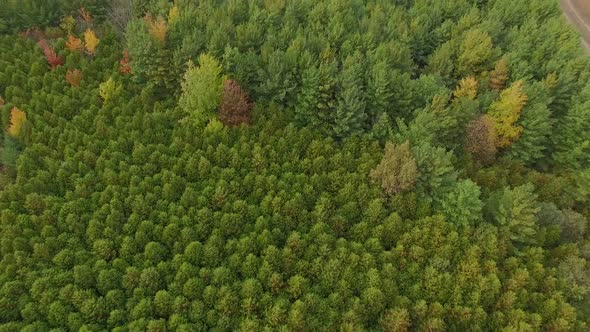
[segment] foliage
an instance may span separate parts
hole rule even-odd
[[[590,197],[589,58],[554,0],[403,1],[309,0],[228,1],[92,0],[4,0],[0,5],[0,117],[3,127],[0,151],[0,330],[13,331],[381,331],[586,331],[590,325],[590,231]],[[79,36],[88,29],[102,38],[92,57],[68,50],[68,35]],[[77,70],[83,73],[83,83],[73,89],[64,76]],[[16,107],[25,110],[16,136],[10,112]],[[50,49],[65,65],[47,66]],[[78,18],[73,27],[57,28],[68,15]],[[158,34],[151,33],[147,14],[160,24]]]
[[[96,49],[99,43],[100,43],[100,39],[98,38],[97,37],[93,30],[89,29],[88,27],[84,33],[84,45],[87,52],[89,54],[93,56],[96,54]]]
[[[76,25],[76,21],[74,17],[71,15],[67,15],[62,18],[60,22],[60,28],[69,34],[70,36],[73,31]]]
[[[441,208],[447,220],[450,222],[465,226],[474,224],[480,221],[482,215],[483,203],[480,199],[481,192],[479,187],[472,181],[468,179],[458,182],[455,188],[444,197]]]
[[[497,136],[494,121],[487,115],[483,115],[471,121],[467,126],[467,133],[465,141],[465,150],[477,161],[484,165],[489,165],[494,161],[497,151]]]
[[[490,88],[494,90],[499,91],[503,90],[507,81],[509,77],[508,58],[505,56],[496,62],[494,70],[490,74]]]
[[[524,128],[517,124],[521,113],[528,99],[527,95],[523,92],[523,81],[517,81],[508,88],[502,91],[500,98],[491,105],[487,115],[493,120],[496,133],[498,138],[497,145],[500,149],[508,147],[521,136]]]
[[[141,84],[149,84],[156,88],[159,95],[163,96],[171,94],[177,87],[178,75],[176,71],[175,64],[171,59],[173,54],[162,44],[157,42],[150,34],[147,23],[145,19],[133,19],[127,26],[125,34],[125,38],[127,42],[127,49],[129,53],[131,68],[134,75],[134,80]],[[184,68],[184,64],[178,65],[179,69]]]
[[[459,82],[459,84],[453,93],[454,97],[457,99],[463,98],[467,98],[471,100],[475,100],[477,96],[477,90],[478,82],[474,77],[470,76],[463,79]]]
[[[160,18],[156,19],[150,16],[146,16],[146,20],[148,25],[149,32],[152,38],[153,38],[160,44],[164,46],[166,42],[166,36],[168,29],[167,23],[164,19]]]
[[[457,59],[457,71],[463,76],[476,74],[481,72],[486,67],[487,63],[493,54],[492,38],[484,31],[475,29],[467,32],[465,34],[459,50],[459,55]]]
[[[76,37],[71,34],[68,34],[67,42],[66,42],[65,46],[68,50],[73,51],[80,51],[84,48],[83,47],[81,39]]]
[[[122,52],[123,56],[119,61],[119,72],[122,74],[132,74],[132,69],[130,63],[129,52],[130,51],[126,50]]]
[[[21,129],[23,125],[26,120],[26,113],[16,107],[13,107],[10,111],[10,125],[7,130],[8,134],[14,138],[18,138],[21,131]]]
[[[224,83],[219,110],[219,119],[226,125],[230,125],[235,126],[240,124],[249,122],[253,105],[249,100],[248,96],[234,80],[226,80]]]
[[[45,39],[41,39],[37,43],[42,50],[49,65],[51,69],[55,69],[58,66],[63,65],[63,61],[61,57],[59,55],[58,56],[54,50]]]
[[[67,82],[72,86],[76,87],[80,87],[80,83],[83,77],[82,73],[79,69],[76,69],[72,70],[68,70],[66,73],[65,77]]]
[[[491,198],[493,200],[490,205],[490,212],[493,216],[495,222],[501,227],[501,231],[506,232],[511,240],[518,244],[534,244],[536,240],[537,225],[535,216],[539,211],[536,200],[536,196],[533,192],[534,188],[531,184],[527,184],[513,188],[506,188]]]
[[[107,81],[104,82],[99,85],[99,94],[101,98],[102,98],[104,102],[107,102],[111,100],[119,94],[122,88],[111,76]]]
[[[182,109],[194,123],[202,124],[214,117],[215,110],[219,107],[224,87],[224,78],[222,74],[222,66],[215,58],[207,54],[201,54],[199,58],[199,64],[196,66],[190,63],[184,75],[182,86],[182,93],[179,100],[179,105]]]
[[[416,161],[413,156],[408,142],[398,145],[388,142],[385,147],[385,152],[383,158],[377,167],[371,171],[371,178],[380,183],[382,188],[386,194],[391,195],[409,191],[414,187],[418,174]]]
[[[356,133],[357,134],[361,132],[367,117],[366,110],[365,89],[362,80],[364,73],[362,57],[359,52],[347,58],[343,65],[341,81],[340,83],[341,89],[341,94],[335,114],[335,122],[334,133],[339,137],[346,137]]]

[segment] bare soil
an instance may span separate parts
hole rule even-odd
[[[585,47],[590,50],[590,0],[560,0],[562,7],[567,18],[571,22],[577,27],[580,32],[582,36],[582,41]]]

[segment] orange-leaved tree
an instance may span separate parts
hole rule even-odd
[[[84,48],[83,47],[81,39],[69,34],[65,46],[68,50],[73,51],[80,51]]]

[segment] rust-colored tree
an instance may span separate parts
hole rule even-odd
[[[11,108],[10,117],[10,125],[7,131],[10,136],[14,138],[16,138],[19,136],[22,126],[26,120],[26,116],[25,112],[22,111],[16,107]]]
[[[465,146],[466,151],[471,154],[472,157],[482,165],[488,165],[494,162],[497,151],[497,137],[493,119],[486,115],[484,115],[470,122],[467,127],[467,132]]]
[[[254,105],[250,100],[246,92],[242,90],[238,83],[234,80],[226,80],[224,84],[219,112],[219,119],[226,125],[235,126],[244,123],[248,123],[250,119],[252,109]]]
[[[123,50],[123,56],[119,62],[119,72],[122,74],[132,74],[132,69],[130,63],[129,51],[125,50],[124,52]]]
[[[63,65],[63,61],[61,57],[57,55],[55,51],[53,49],[48,43],[45,39],[42,39],[37,42],[38,45],[42,50],[51,69],[53,69],[60,65]]]
[[[65,76],[66,80],[71,86],[78,87],[80,86],[80,83],[83,77],[82,73],[79,69],[75,69],[73,70],[68,70]]]
[[[69,34],[68,37],[67,41],[65,45],[66,48],[71,51],[80,51],[83,49],[83,45],[81,39]]]

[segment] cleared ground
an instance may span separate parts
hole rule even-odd
[[[582,35],[583,41],[582,41],[585,47],[590,50],[590,0],[560,0],[562,6],[566,15],[571,22],[578,28]]]

